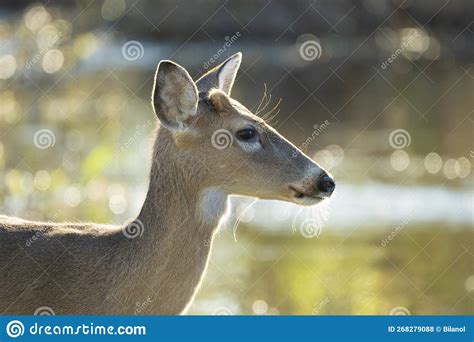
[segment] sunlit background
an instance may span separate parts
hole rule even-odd
[[[474,3],[470,1],[280,1],[175,1],[73,0],[36,3],[5,1],[0,7],[0,213],[35,220],[122,223],[138,214],[146,191],[150,137],[156,123],[149,101],[154,70],[160,59],[171,59],[187,67],[194,78],[239,50],[243,52],[243,63],[232,95],[250,108],[257,109],[266,88],[269,111],[282,99],[273,126],[333,173],[338,183],[334,198],[317,208],[303,209],[288,203],[233,199],[233,215],[216,239],[204,284],[189,312],[193,314],[468,314],[474,313],[473,223],[474,81]]]

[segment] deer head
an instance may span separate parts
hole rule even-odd
[[[327,198],[333,193],[335,186],[333,179],[326,171],[287,140],[261,118],[255,115],[243,105],[229,96],[241,61],[241,54],[237,53],[215,68],[211,70],[195,82],[184,68],[171,61],[161,61],[157,67],[152,98],[152,104],[155,112],[166,132],[166,137],[173,147],[174,159],[179,168],[203,168],[207,171],[195,181],[203,186],[220,188],[224,193],[250,196],[265,199],[277,199],[304,205],[313,205]]]

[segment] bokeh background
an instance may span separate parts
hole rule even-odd
[[[250,108],[256,109],[265,91],[272,97],[266,111],[281,101],[273,126],[333,173],[338,183],[334,198],[317,208],[303,209],[283,202],[233,199],[233,214],[215,242],[210,264],[202,288],[189,312],[195,314],[472,314],[474,286],[473,249],[473,180],[472,176],[474,100],[474,1],[402,1],[376,0],[352,1],[134,1],[116,0],[51,1],[36,3],[3,0],[0,9],[0,213],[36,220],[122,223],[138,214],[147,187],[150,135],[156,124],[149,102],[154,70],[160,59],[171,59],[185,66],[194,78],[237,51],[243,52],[243,62],[232,95]]]

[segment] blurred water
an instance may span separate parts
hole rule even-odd
[[[306,208],[296,205],[279,201],[259,201],[255,202],[250,198],[232,197],[232,204],[236,211],[229,225],[233,225],[240,214],[243,222],[250,224],[258,228],[267,230],[288,231],[289,226],[296,230],[306,220],[310,220],[320,227],[327,227],[331,229],[355,229],[359,226],[375,229],[383,225],[398,225],[406,221],[406,225],[431,222],[445,222],[453,224],[474,225],[473,209],[473,197],[472,190],[457,189],[438,186],[405,186],[377,183],[376,182],[359,184],[338,183],[336,192],[330,200],[314,207]]]

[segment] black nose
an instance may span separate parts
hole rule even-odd
[[[331,195],[335,188],[335,183],[333,179],[328,175],[326,173],[322,175],[321,175],[318,180],[317,187],[320,192],[326,195]]]

